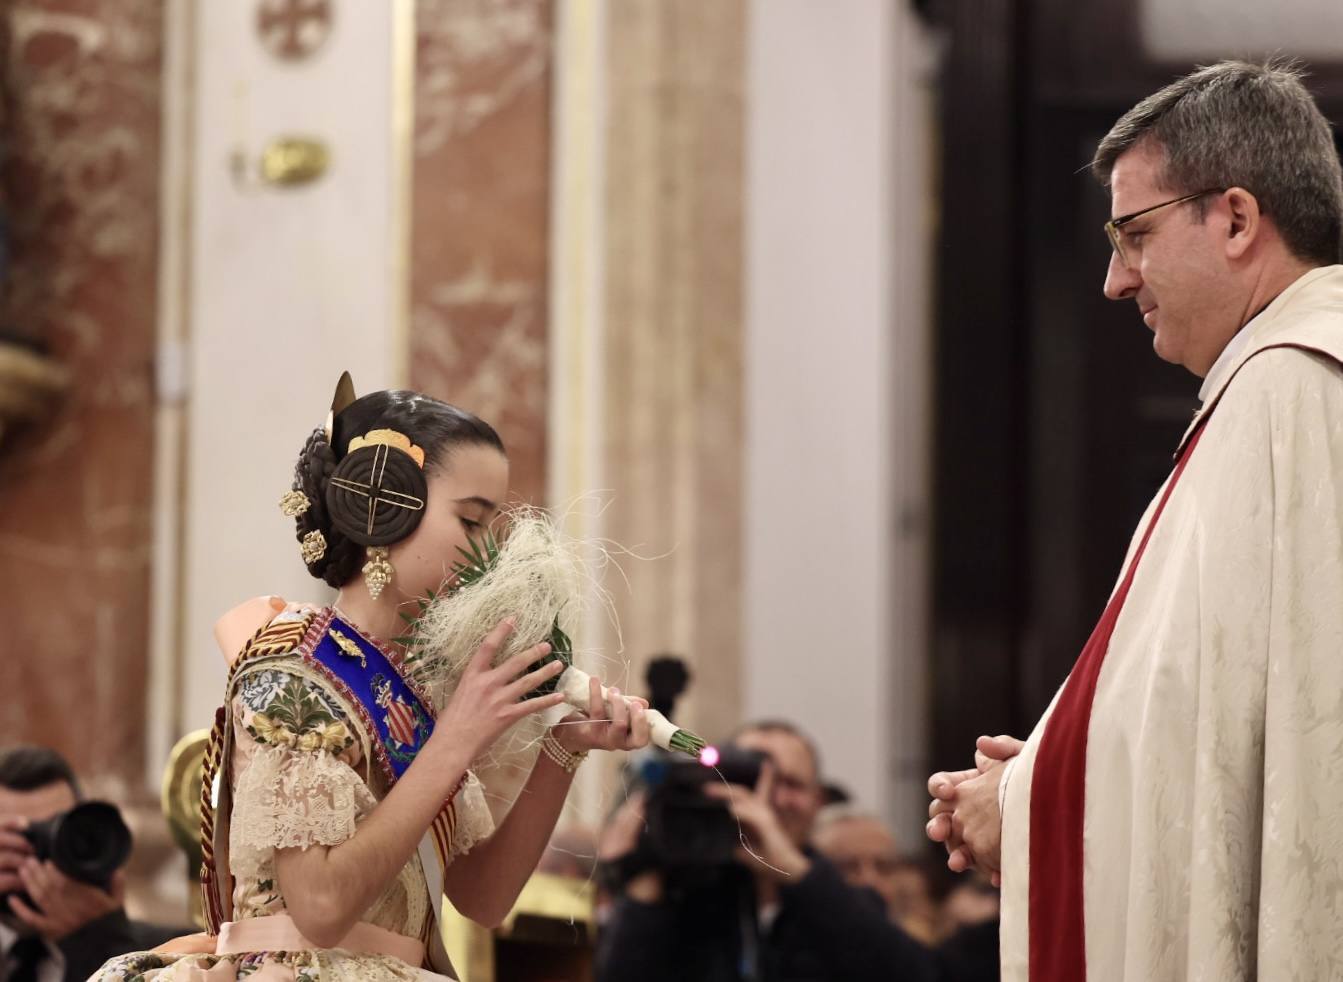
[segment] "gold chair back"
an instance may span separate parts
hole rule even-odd
[[[207,728],[183,736],[172,749],[164,772],[161,793],[161,809],[175,842],[185,855],[187,864],[189,915],[194,923],[203,928],[204,924],[199,878],[202,859],[200,840],[200,806],[203,763],[210,732]]]
[[[458,914],[447,901],[443,901],[445,945],[462,982],[539,982],[556,979],[584,982],[592,978],[595,935],[594,903],[596,890],[590,880],[539,872],[530,877],[514,908],[494,933]]]

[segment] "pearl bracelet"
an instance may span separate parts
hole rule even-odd
[[[547,734],[541,743],[541,752],[554,763],[568,773],[573,774],[588,755],[588,751],[581,751],[573,753],[565,749],[552,732]]]

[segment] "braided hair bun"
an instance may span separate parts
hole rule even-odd
[[[364,548],[334,530],[326,506],[325,490],[336,467],[336,458],[323,427],[318,427],[308,438],[296,464],[293,488],[303,493],[310,503],[310,507],[296,518],[296,537],[301,543],[305,536],[314,531],[322,532],[327,544],[323,556],[306,564],[310,574],[337,588],[350,580],[362,568]]]
[[[311,575],[338,589],[356,577],[365,562],[365,545],[391,545],[411,535],[426,510],[384,506],[374,511],[374,529],[369,532],[367,498],[340,486],[347,481],[365,485],[376,476],[385,487],[427,503],[426,475],[432,468],[446,466],[454,448],[471,445],[490,446],[504,454],[504,445],[495,430],[473,414],[419,393],[395,390],[374,392],[355,400],[333,420],[333,439],[329,442],[324,428],[318,427],[309,435],[296,463],[292,487],[307,497],[310,506],[295,518],[297,541],[317,530],[327,543],[323,555],[306,564]],[[372,444],[348,453],[349,441],[374,429],[395,429],[425,452],[423,469],[407,452]]]
[[[385,445],[371,445],[352,451],[339,463],[327,483],[325,502],[334,527],[348,538],[365,546],[388,545],[408,537],[423,519],[428,487],[422,468],[410,454]],[[377,487],[376,497],[371,498],[367,490]]]

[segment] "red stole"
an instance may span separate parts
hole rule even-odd
[[[1029,922],[1029,982],[1086,982],[1083,892],[1083,829],[1086,758],[1091,709],[1098,678],[1116,624],[1146,547],[1168,501],[1204,430],[1201,425],[1183,449],[1172,475],[1120,585],[1113,594],[1060,693],[1037,752],[1031,788]]]

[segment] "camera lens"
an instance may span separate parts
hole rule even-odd
[[[707,785],[721,782],[755,788],[766,756],[760,752],[727,745],[719,749],[719,759],[712,767],[702,762],[682,759],[668,760],[658,767],[646,769],[645,777],[651,785],[646,812],[645,841],[663,869],[700,869],[732,865],[742,830],[725,803],[703,793]]]
[[[105,802],[85,802],[55,820],[51,831],[50,850],[52,860],[62,872],[74,879],[93,884],[105,885],[130,856],[131,834],[115,807]]]

